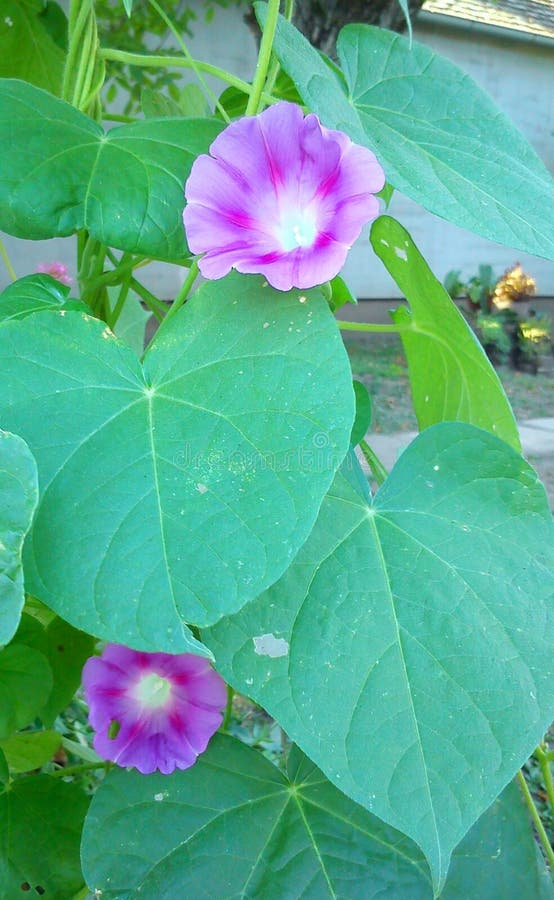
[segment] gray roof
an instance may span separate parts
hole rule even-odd
[[[461,19],[537,36],[554,39],[554,0],[424,0],[422,12]]]

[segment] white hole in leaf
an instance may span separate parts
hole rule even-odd
[[[281,638],[276,638],[274,634],[268,633],[253,638],[254,650],[257,655],[268,656],[272,658],[276,658],[286,656],[289,651],[289,643],[285,640]]]
[[[396,256],[403,260],[407,262],[408,257],[405,249],[397,247],[395,247],[394,250]]]

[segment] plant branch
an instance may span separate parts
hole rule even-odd
[[[373,323],[362,323],[337,320],[337,324],[340,330],[365,332],[372,333],[401,333],[399,332],[410,330],[410,326],[381,324]]]
[[[197,69],[215,77],[247,94],[251,93],[252,87],[249,83],[216,66],[191,58],[190,59],[174,55],[162,55],[136,54],[109,48],[104,48],[99,51],[99,56],[104,59],[139,67],[164,68],[171,67],[190,69]]]
[[[534,824],[539,839],[546,857],[550,865],[552,874],[554,871],[554,853],[528,787],[522,772],[519,770],[516,776],[526,804]]]
[[[107,769],[112,766],[110,762],[102,761],[97,762],[84,763],[69,767],[62,767],[50,773],[50,777],[72,777],[88,771],[91,771],[101,769]]]
[[[12,281],[17,281],[17,276],[10,260],[9,256],[1,239],[0,240],[0,255],[1,255],[7,270]]]
[[[255,73],[251,91],[245,114],[250,116],[258,114],[262,101],[262,97],[271,57],[274,37],[279,11],[280,0],[269,0],[268,5],[267,16],[260,45]]]
[[[373,450],[363,438],[359,445],[366,460],[377,485],[381,486],[388,476],[388,472],[379,459]]]

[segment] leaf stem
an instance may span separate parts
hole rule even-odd
[[[522,772],[519,770],[516,776],[525,802],[527,806],[546,857],[550,865],[552,874],[554,872],[554,851],[551,845],[530,792]]]
[[[167,313],[165,312],[166,308],[165,304],[149,291],[143,284],[133,277],[131,277],[130,282],[131,287],[144,301],[158,321],[161,322]]]
[[[50,773],[50,777],[72,777],[88,771],[91,771],[101,769],[108,769],[111,765],[111,763],[106,761],[101,761],[99,762],[93,762],[80,764],[69,767],[62,767]]]
[[[197,277],[199,270],[197,261],[195,259],[191,264],[189,272],[185,280],[173,302],[164,317],[152,340],[157,339],[167,323],[178,311],[186,301],[190,293],[192,287]]]
[[[377,485],[381,486],[388,476],[388,472],[372,449],[364,439],[362,439],[359,445],[371,471]]]
[[[0,255],[1,255],[7,270],[12,281],[17,281],[17,276],[10,260],[9,256],[1,239],[0,240]]]
[[[118,320],[124,307],[130,288],[130,275],[128,274],[124,279],[121,285],[118,297],[113,309],[110,313],[108,323],[111,330],[114,331]]]
[[[552,813],[554,813],[554,786],[550,764],[552,757],[552,753],[548,751],[539,745],[534,752],[534,755],[539,765],[548,799],[548,800]]]
[[[180,56],[172,55],[136,54],[109,48],[101,48],[98,55],[105,60],[113,61],[139,67],[163,68],[172,67],[190,69],[197,69],[215,77],[235,87],[243,93],[250,94],[253,87],[247,82],[218,67],[192,58],[184,58]]]
[[[227,701],[223,721],[221,726],[221,730],[226,733],[231,719],[232,711],[232,705],[235,692],[231,686],[227,684]]]
[[[251,116],[257,114],[263,101],[262,96],[270,62],[274,37],[279,13],[280,0],[268,0],[268,11],[260,45],[254,78],[251,91],[246,110],[244,115]]]
[[[169,310],[165,318],[167,320],[174,316],[179,309],[187,300],[194,284],[199,273],[199,268],[197,260],[193,260],[188,273]]]
[[[337,324],[340,330],[351,331],[356,331],[372,333],[400,333],[403,331],[411,330],[409,326],[372,323],[362,323],[337,320]]]
[[[153,7],[175,37],[186,59],[189,61],[197,79],[207,95],[213,103],[215,108],[219,111],[224,120],[228,125],[231,121],[225,109],[202,76],[196,63],[177,29],[171,20],[155,0],[149,0],[151,6]]]

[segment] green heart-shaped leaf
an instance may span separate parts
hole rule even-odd
[[[73,898],[83,885],[79,854],[80,836],[83,822],[90,800],[78,785],[66,783],[45,774],[17,779],[6,792],[0,794],[0,889],[3,897],[17,898],[30,891],[32,896],[42,895],[46,897]]]
[[[94,654],[95,638],[74,628],[62,619],[57,616],[45,627],[45,653],[53,673],[53,688],[44,707],[40,709],[38,715],[45,727],[52,727],[56,717],[71,701],[80,684],[83,666],[87,659]]]
[[[385,169],[387,181],[432,212],[488,238],[545,258],[554,258],[554,184],[548,171],[526,139],[467,74],[426,46],[389,31],[368,25],[348,25],[338,34],[337,52],[346,82],[346,89],[315,49],[283,16],[279,18],[273,48],[284,70],[291,76],[304,102],[328,127],[345,131],[356,142],[372,148]],[[256,13],[262,26],[267,14],[267,3],[255,3]]]
[[[554,717],[552,640],[554,624],[551,600],[554,589],[553,525],[544,489],[528,464],[499,439],[470,425],[447,423],[428,428],[404,452],[372,504],[356,460],[336,478],[312,534],[286,575],[258,600],[203,634],[225,679],[264,706],[334,783],[362,805],[415,840],[427,855],[436,886],[443,886],[452,850],[532,751]]]
[[[207,283],[165,327],[146,355],[143,369],[133,351],[120,342],[97,320],[72,312],[43,312],[0,325],[5,390],[0,397],[1,419],[25,435],[37,458],[41,494],[33,529],[26,546],[25,570],[29,591],[77,627],[101,637],[145,649],[175,652],[197,647],[184,623],[207,625],[236,610],[280,577],[312,529],[322,500],[348,448],[354,408],[350,368],[336,325],[319,291],[280,293],[260,279],[235,273],[216,283]]]
[[[206,151],[223,126],[212,119],[170,119],[142,121],[112,129],[107,133],[95,122],[70,105],[31,85],[5,78],[0,84],[0,143],[4,149],[2,169],[0,173],[0,228],[12,235],[29,239],[40,239],[69,235],[83,227],[102,243],[121,249],[163,259],[177,259],[187,253],[182,217],[184,184],[196,156]]]
[[[8,761],[10,769],[16,773],[25,773],[41,767],[50,761],[61,745],[62,735],[56,731],[28,731],[14,734],[10,737],[0,742],[0,748]]]
[[[442,421],[463,421],[490,431],[520,451],[520,443],[516,421],[499,378],[474,334],[440,282],[436,278],[406,230],[396,220],[382,215],[373,224],[371,231],[372,246],[409,302],[410,308],[398,307],[391,316],[398,325],[409,367],[413,402],[420,430]]]
[[[58,309],[75,308],[80,301],[68,299],[70,288],[47,274],[33,274],[21,278],[8,285],[0,294],[0,322],[12,318],[22,318],[34,312],[43,311],[47,309]]]
[[[26,443],[18,436],[0,430],[0,645],[8,643],[16,632],[24,603],[24,592],[22,562],[21,558],[24,539],[29,529],[38,500],[38,484],[36,463]]]
[[[30,724],[47,700],[53,685],[52,671],[45,656],[38,651],[20,643],[12,643],[0,651],[0,739],[8,738],[13,732]]]
[[[386,897],[432,900],[431,879],[423,856],[414,843],[360,807],[335,788],[297,748],[292,749],[285,775],[258,753],[231,738],[217,735],[192,769],[169,776],[155,775],[144,777],[133,771],[113,771],[101,784],[93,800],[83,831],[82,857],[85,876],[91,890],[101,891],[104,898],[212,897],[270,897],[357,898],[369,900]],[[524,897],[551,898],[548,874],[537,850],[516,789],[512,784],[474,827],[454,854],[452,871],[442,896],[446,900],[485,900],[493,896],[514,900]]]
[[[2,14],[0,18],[0,78],[19,78],[58,95],[61,89],[65,55],[45,26],[44,14],[44,4],[37,0],[2,0]]]

